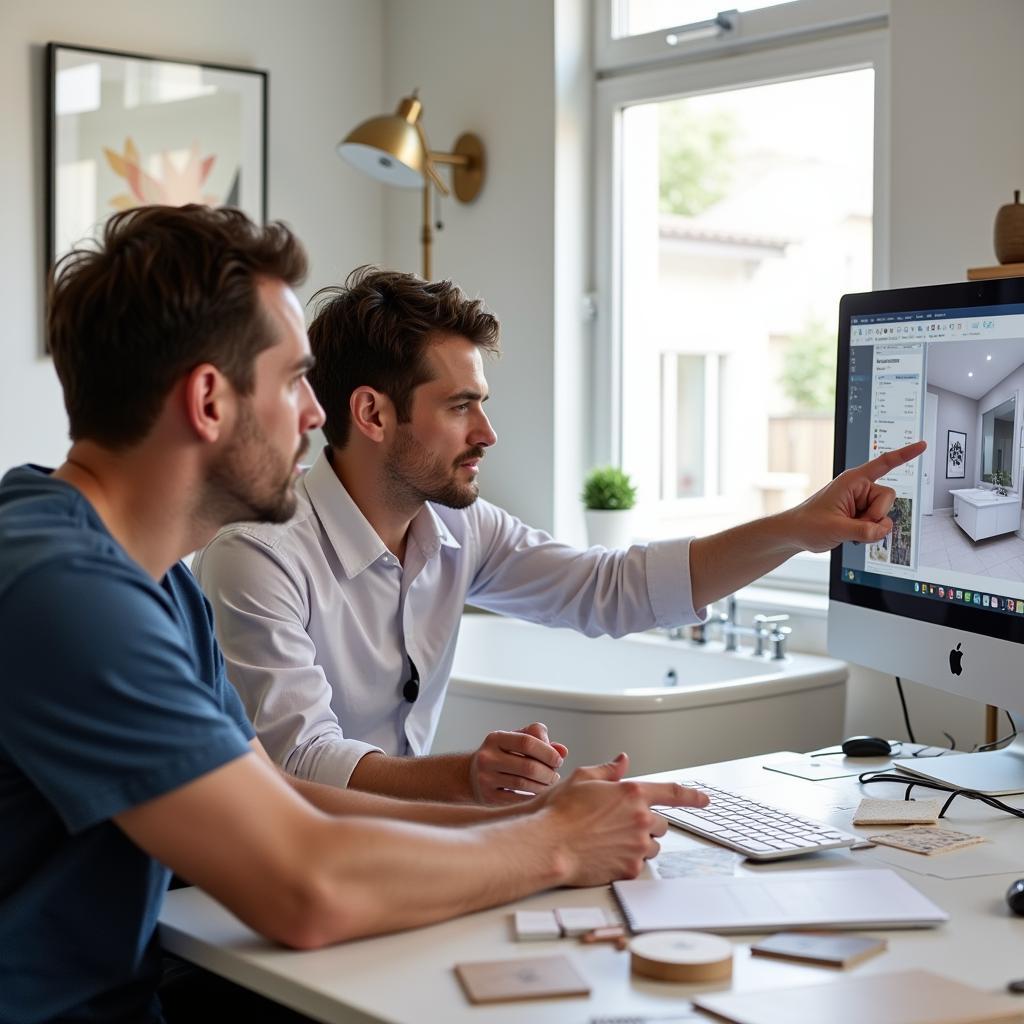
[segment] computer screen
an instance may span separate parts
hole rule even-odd
[[[1024,534],[1021,505],[1024,446],[1024,280],[1015,279],[847,295],[840,305],[835,452],[836,473],[923,437],[929,444],[925,455],[881,480],[896,491],[891,535],[871,545],[845,544],[832,553],[830,587],[829,650],[840,657],[1024,715],[1024,565]],[[1007,767],[1020,773],[1024,790],[1024,765]]]

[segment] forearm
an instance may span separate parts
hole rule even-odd
[[[747,585],[778,566],[803,548],[793,541],[789,519],[790,513],[782,513],[691,541],[689,552],[693,607],[701,608]]]
[[[470,780],[471,754],[452,754],[418,757],[395,757],[372,751],[361,758],[350,776],[348,788],[409,800],[430,800],[454,803],[475,803]]]
[[[427,826],[366,819],[347,819],[329,823],[307,850],[307,864],[316,865],[317,888],[325,897],[321,910],[295,945],[313,946],[428,924],[516,899],[568,881],[570,867],[553,830],[514,820],[475,829],[438,829]],[[415,869],[410,871],[412,850],[415,854]]]
[[[405,799],[349,789],[344,789],[296,778],[282,771],[282,776],[297,793],[320,810],[333,815],[356,815],[427,824],[459,826],[498,821],[522,815],[531,809],[530,801],[499,808]]]

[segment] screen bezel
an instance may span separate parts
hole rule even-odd
[[[891,313],[1019,304],[1024,303],[1024,278],[1007,278],[987,281],[957,283],[843,295],[840,304],[839,317],[834,454],[834,476],[845,470],[849,392],[850,324],[852,317]],[[830,600],[961,630],[978,635],[1024,644],[1024,617],[955,603],[900,593],[865,584],[851,583],[842,577],[842,545],[831,553],[829,592]]]

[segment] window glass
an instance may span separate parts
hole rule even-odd
[[[706,532],[793,505],[831,478],[837,312],[842,293],[871,289],[874,72],[866,69],[626,107],[622,121],[622,463],[639,482],[642,500],[655,504],[664,531]]]

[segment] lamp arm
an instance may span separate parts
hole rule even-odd
[[[427,141],[426,136],[421,124],[417,121],[415,125],[424,153],[424,171],[441,194],[446,197],[450,195],[450,191],[439,175],[434,165],[433,154]]]
[[[470,165],[471,161],[469,157],[463,154],[442,152],[438,151],[429,151],[429,158],[433,163],[449,165],[460,167],[466,167]]]

